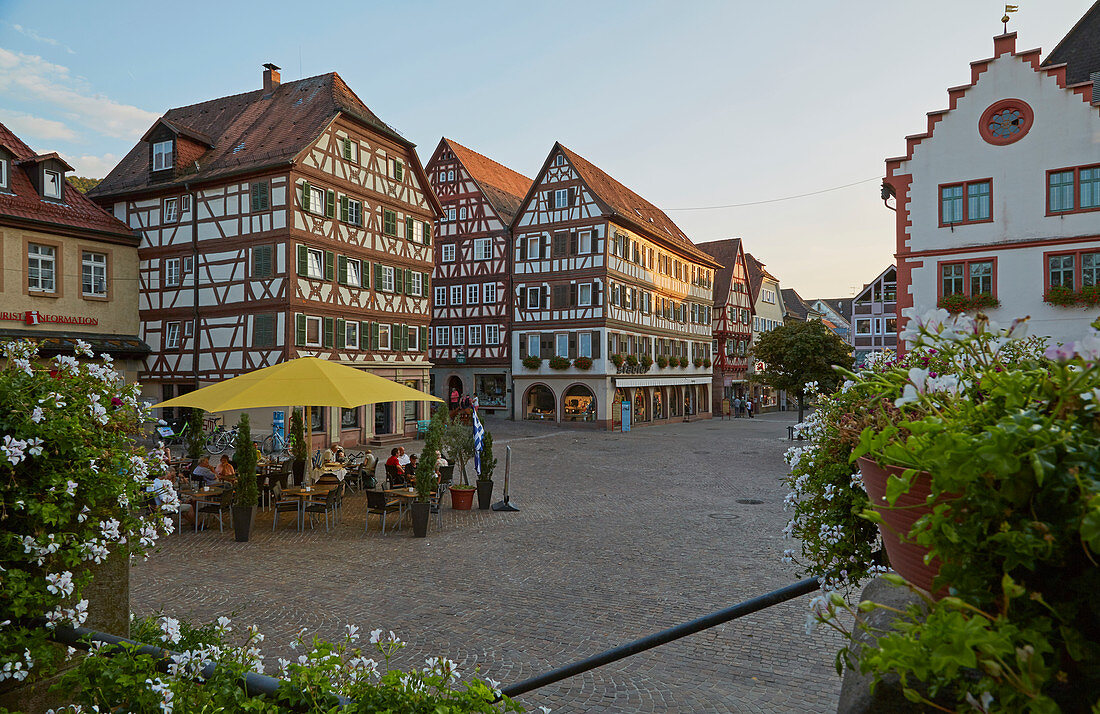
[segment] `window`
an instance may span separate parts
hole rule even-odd
[[[350,349],[357,349],[359,345],[359,323],[355,320],[348,320],[345,324],[344,344]]]
[[[1075,191],[1074,170],[1062,172],[1052,172],[1048,174],[1049,192],[1049,199],[1048,208],[1049,212],[1058,212],[1073,211],[1075,207]]]
[[[307,251],[307,277],[315,279],[323,279],[324,275],[324,256],[322,250],[309,248]]]
[[[441,246],[442,262],[454,262],[455,260],[456,249],[454,244],[446,244]]]
[[[469,345],[481,345],[481,326],[477,325],[469,325]]]
[[[164,264],[164,282],[165,286],[177,286],[181,284],[180,258],[167,258]]]
[[[1048,257],[1048,279],[1050,287],[1063,287],[1069,290],[1074,290],[1075,281],[1074,280],[1074,259],[1075,255],[1061,255]]]
[[[407,344],[406,347],[408,351],[420,351],[419,340],[420,330],[415,326],[410,326],[407,332],[406,339]]]
[[[485,325],[485,346],[494,346],[500,344],[500,329],[499,325]]]
[[[8,160],[6,159],[0,158],[0,188],[8,188]]]
[[[321,346],[322,342],[322,319],[319,317],[313,317],[307,316],[305,319],[306,326],[305,343],[308,346]]]
[[[61,173],[56,171],[44,170],[43,197],[61,199],[61,184],[62,180]]]
[[[250,194],[251,212],[256,212],[268,210],[270,206],[268,182],[253,182],[250,186]]]
[[[456,209],[452,207],[444,209],[446,215],[445,220],[453,223],[456,219]]]
[[[527,309],[541,309],[542,306],[541,291],[540,287],[529,287],[527,290]]]
[[[452,326],[452,346],[461,346],[465,345],[465,327],[460,325]]]
[[[527,353],[531,356],[541,356],[541,335],[538,333],[529,333],[527,336]]]
[[[856,333],[860,335],[867,335],[871,334],[871,319],[856,319]]]
[[[382,279],[381,290],[387,292],[393,292],[395,283],[395,268],[388,266],[381,266],[381,275]]]
[[[564,157],[561,153],[555,156],[554,163],[555,166],[560,166],[564,165]]]
[[[30,291],[45,292],[56,292],[56,249],[51,246],[28,244],[28,287]]]
[[[258,314],[253,317],[252,347],[275,347],[275,314]]]
[[[362,262],[357,259],[346,259],[346,282],[349,286],[362,287]]]
[[[378,325],[378,349],[383,350],[387,350],[392,347],[391,336],[391,329],[389,325]]]
[[[897,322],[896,318],[885,318],[885,330],[886,334],[892,334],[897,332]]]
[[[1100,165],[1090,167],[1079,167],[1048,172],[1048,214],[1096,210],[1100,208]]]
[[[449,170],[447,173],[447,180],[450,181],[454,181],[455,179],[455,174],[454,170]]]
[[[434,301],[437,306],[443,306],[447,304],[447,290],[445,286],[436,286]]]
[[[527,239],[527,260],[534,260],[539,259],[540,255],[541,236],[529,236]]]
[[[577,302],[578,306],[592,306],[592,283],[582,283],[578,285]]]
[[[436,328],[436,346],[449,346],[449,336],[450,330],[449,326],[440,326]]]
[[[554,193],[554,208],[557,209],[565,208],[568,206],[569,194],[569,189],[557,189]]]
[[[341,408],[341,428],[347,430],[358,429],[360,420],[359,415],[360,411],[358,407],[353,408]]]
[[[578,356],[590,358],[592,357],[592,333],[588,332],[581,332],[578,336]]]
[[[404,165],[400,159],[392,158],[389,163],[390,173],[391,177],[398,181],[403,181]]]
[[[107,297],[107,254],[88,252],[82,252],[82,287],[84,296]]]
[[[408,293],[414,296],[424,296],[424,291],[423,280],[424,274],[414,270],[410,275],[410,279],[408,280],[406,285]]]
[[[452,285],[450,288],[450,305],[462,305],[462,285]]]
[[[993,285],[992,281],[993,271],[993,265],[992,261],[987,261],[983,262],[969,263],[970,295],[993,294]]]
[[[940,186],[940,225],[946,226],[987,221],[991,220],[991,179]]]
[[[485,261],[491,258],[492,239],[488,238],[478,238],[473,241],[473,246],[474,260]]]
[[[326,206],[326,197],[324,189],[313,186],[309,186],[309,202],[308,207],[311,212],[318,215],[324,215]]]
[[[397,236],[397,223],[396,212],[387,209],[383,209],[383,234],[390,236]]]
[[[980,259],[954,263],[939,263],[940,279],[940,296],[957,295],[964,295],[971,296],[985,294],[996,296],[995,259]]]
[[[466,291],[466,301],[468,305],[474,305],[479,303],[479,284],[468,284]]]
[[[164,200],[163,213],[163,218],[162,223],[170,223],[179,221],[178,203],[178,198],[168,198]]]
[[[942,266],[941,270],[942,284],[942,295],[960,295],[964,294],[964,264],[951,264]]]
[[[356,153],[355,149],[358,148],[349,137],[345,137],[341,140],[342,148],[342,155],[345,160],[352,161],[356,160]]]
[[[568,357],[569,343],[569,334],[557,334],[555,337],[555,355],[559,357]]]
[[[157,171],[172,168],[173,164],[173,141],[165,141],[163,142],[155,142],[153,145],[153,171]]]
[[[486,304],[495,304],[497,301],[497,284],[495,283],[485,283],[482,287],[482,292],[483,302]]]
[[[467,220],[467,208],[464,206],[459,208],[459,220]]]
[[[180,346],[180,324],[177,320],[173,322],[167,322],[165,326],[165,340],[164,347],[167,349],[178,349]]]
[[[582,231],[578,233],[578,254],[586,254],[592,252],[592,231]]]
[[[425,244],[424,233],[425,224],[420,221],[412,221],[412,241],[421,244]]]
[[[1081,283],[1082,287],[1093,287],[1100,286],[1100,253],[1085,253],[1081,255],[1082,275]]]
[[[361,200],[349,199],[347,201],[347,222],[354,225],[362,225],[362,204]]]

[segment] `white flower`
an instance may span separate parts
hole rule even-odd
[[[75,350],[76,354],[90,358],[94,356],[91,345],[83,340],[77,339],[75,342]]]
[[[37,406],[32,411],[31,418],[33,422],[38,423],[42,422],[45,418],[45,415],[41,407]]]
[[[353,624],[347,624],[345,627],[346,636],[349,641],[355,641],[359,639],[359,632],[360,628]]]
[[[46,579],[48,592],[66,597],[71,596],[73,589],[72,574],[69,570],[59,574],[47,574]]]
[[[53,359],[59,372],[63,372],[69,370],[79,370],[79,364],[75,358],[67,355],[58,355]]]
[[[162,638],[163,642],[174,644],[179,642],[181,635],[179,620],[166,616],[160,619],[160,626],[163,633]]]
[[[20,358],[12,359],[12,364],[18,369],[24,372],[29,376],[34,376],[33,370],[29,360]]]
[[[381,640],[383,634],[383,630],[379,629],[375,629],[370,634],[370,644],[378,644]]]
[[[27,446],[27,442],[22,440],[16,439],[9,435],[4,435],[4,443],[0,447],[0,451],[2,451],[5,457],[13,466],[18,464],[26,458],[24,451]]]
[[[783,552],[782,562],[787,563],[792,563],[796,552],[792,549],[785,549]]]

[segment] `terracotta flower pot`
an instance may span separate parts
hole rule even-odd
[[[452,508],[456,510],[471,510],[473,499],[476,489],[464,489],[451,487],[449,491],[451,498]]]
[[[871,506],[882,518],[885,525],[878,526],[892,568],[912,584],[931,593],[933,580],[939,573],[940,561],[935,557],[926,565],[923,558],[928,554],[928,549],[905,538],[919,518],[933,510],[926,500],[931,492],[931,476],[926,472],[919,472],[914,478],[908,492],[900,495],[891,508],[885,499],[887,479],[891,475],[901,475],[906,469],[894,466],[883,468],[873,461],[861,456],[858,461]],[[934,593],[938,596],[946,594],[945,589]]]

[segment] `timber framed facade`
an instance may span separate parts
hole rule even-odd
[[[168,111],[91,195],[140,234],[140,312],[143,336],[153,349],[141,377],[152,398],[159,400],[288,359],[309,355],[339,361],[426,390],[428,386],[427,342],[433,223],[440,209],[412,145],[375,116],[334,72],[280,85],[277,69],[268,65],[263,89]],[[406,437],[428,413],[424,402],[313,410],[315,446],[336,440],[351,445]]]
[[[699,248],[722,264],[714,280],[713,335],[711,350],[714,412],[718,413],[723,401],[745,396],[750,365],[750,353],[753,340],[752,327],[755,311],[750,290],[743,245],[740,239],[729,239],[698,244]]]

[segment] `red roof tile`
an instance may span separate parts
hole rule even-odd
[[[533,180],[497,162],[444,136],[443,140],[482,190],[497,212],[506,223],[511,223],[523,199],[531,187]]]
[[[39,155],[15,135],[0,122],[0,144],[12,153],[16,162],[24,165],[9,168],[9,193],[0,189],[0,221],[6,218],[48,224],[43,230],[48,231],[50,225],[71,230],[91,231],[129,239],[136,245],[139,239],[131,229],[98,206],[73,186],[68,184],[64,190],[64,203],[42,199],[33,184],[24,166],[36,165],[39,161],[53,159],[64,161],[52,154]]]
[[[661,210],[619,182],[587,160],[558,142],[555,146],[560,148],[587,186],[620,218],[640,229],[642,233],[658,238],[671,245],[680,248],[690,255],[707,264],[716,264],[711,256],[697,248],[684,232]]]
[[[714,258],[722,267],[716,270],[714,282],[714,306],[717,308],[726,304],[728,300],[730,287],[737,258],[741,248],[741,242],[739,238],[733,238],[696,244],[698,248]]]

